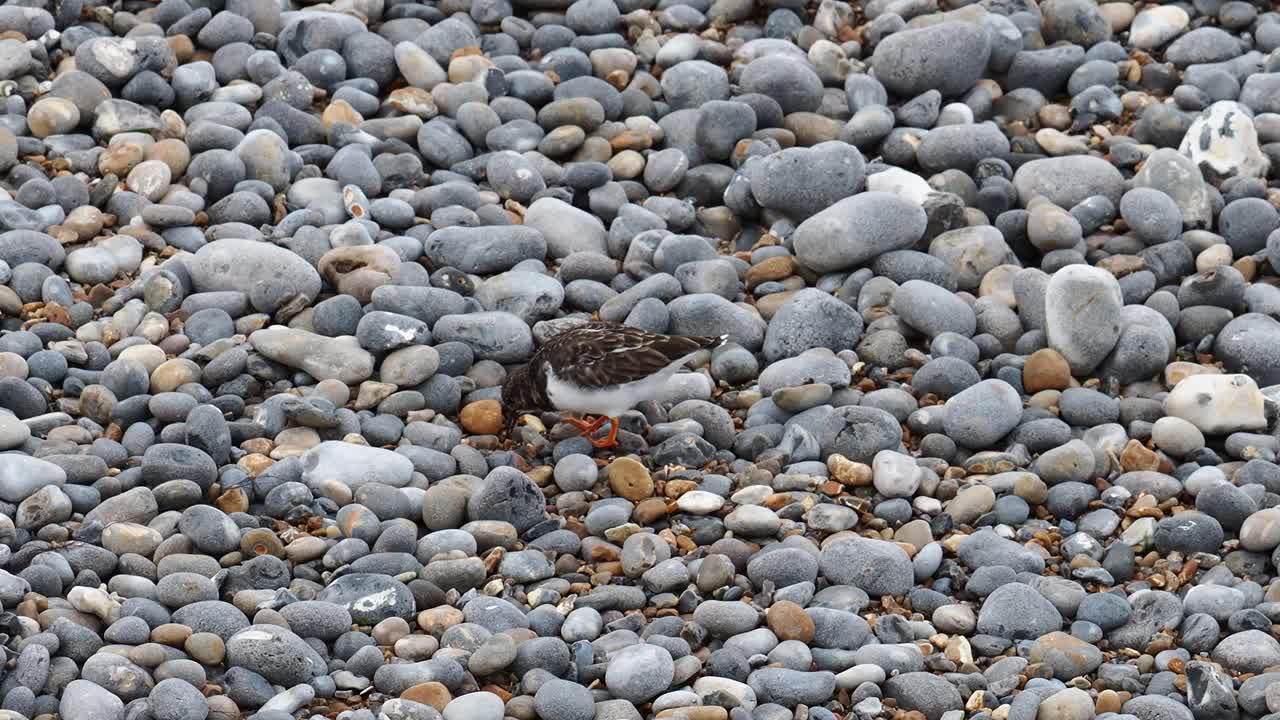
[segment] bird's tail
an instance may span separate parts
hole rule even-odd
[[[698,338],[700,349],[712,350],[716,349],[725,344],[729,338],[729,334],[723,334],[718,336],[707,336]]]

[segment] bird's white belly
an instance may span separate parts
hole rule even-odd
[[[559,379],[549,367],[546,372],[546,395],[556,409],[575,413],[616,417],[633,408],[643,400],[659,398],[667,381],[680,366],[674,365],[655,375],[639,381],[605,388],[587,388]]]

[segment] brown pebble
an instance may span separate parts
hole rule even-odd
[[[1161,463],[1161,459],[1159,455],[1136,439],[1132,439],[1126,444],[1119,457],[1123,469],[1130,472],[1142,470],[1153,471],[1159,470]]]
[[[271,555],[284,558],[284,546],[278,536],[273,532],[264,528],[255,528],[245,533],[241,539],[240,550],[243,555],[250,558],[262,555]]]
[[[1120,697],[1115,690],[1106,689],[1099,692],[1096,702],[1095,708],[1097,714],[1109,713],[1119,713],[1122,705]]]
[[[379,622],[373,629],[371,634],[379,646],[392,646],[399,640],[410,634],[411,630],[407,622],[403,618],[393,617]]]
[[[205,665],[212,666],[221,664],[225,654],[225,645],[221,637],[213,633],[205,632],[193,633],[185,642],[184,647],[185,651],[199,662]]]
[[[660,498],[648,498],[637,503],[632,515],[633,522],[643,525],[650,525],[666,515],[668,511],[666,503]]]
[[[214,504],[225,513],[242,512],[246,512],[249,508],[249,499],[241,487],[234,487],[219,495]]]
[[[175,647],[182,647],[193,632],[191,628],[185,625],[174,623],[168,623],[158,626],[152,630],[151,639],[154,642]]]
[[[808,643],[813,641],[816,630],[814,621],[798,604],[788,601],[780,601],[772,604],[768,610],[766,616],[768,626],[780,640],[795,640]]]
[[[470,403],[463,408],[460,414],[460,420],[463,427],[469,434],[490,435],[500,433],[504,426],[504,420],[501,405],[497,400],[489,399]]]
[[[636,459],[629,457],[620,457],[612,461],[608,467],[608,477],[609,485],[613,493],[633,502],[639,502],[654,495],[654,484],[647,468]]]
[[[1072,377],[1069,365],[1060,353],[1050,348],[1043,348],[1033,353],[1027,360],[1023,369],[1023,385],[1026,392],[1033,393],[1043,390],[1050,389],[1062,390],[1070,387]]]
[[[444,708],[452,699],[452,695],[444,685],[438,682],[432,681],[412,686],[399,695],[401,699],[408,700],[431,706],[437,710],[442,712]]]
[[[794,274],[797,266],[795,260],[789,255],[775,255],[749,268],[746,272],[744,278],[748,292],[755,289],[760,284],[770,281],[779,281]]]

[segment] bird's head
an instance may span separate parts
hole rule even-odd
[[[521,412],[533,409],[537,406],[532,397],[532,386],[529,374],[529,368],[527,365],[510,372],[502,388],[501,399],[504,414],[508,427],[508,431],[512,430]]]

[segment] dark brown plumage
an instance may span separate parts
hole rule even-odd
[[[590,322],[564,330],[538,349],[528,365],[511,373],[503,389],[503,404],[508,412],[539,409],[557,410],[604,415],[614,421],[612,437],[616,432],[616,416],[643,400],[654,390],[653,382],[662,382],[696,351],[718,347],[727,337],[662,335],[611,322]]]

